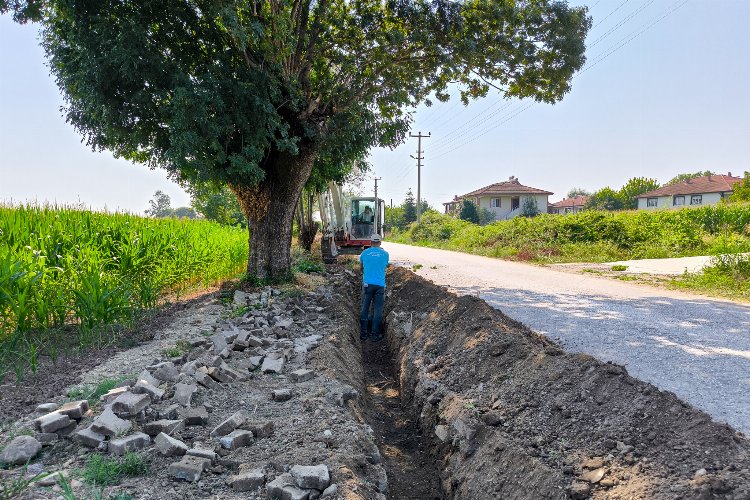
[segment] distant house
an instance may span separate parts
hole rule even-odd
[[[478,209],[484,208],[492,212],[496,220],[510,219],[522,214],[525,199],[533,199],[539,212],[546,213],[548,208],[548,197],[554,193],[544,190],[522,185],[516,177],[511,176],[508,181],[501,182],[489,185],[461,196],[456,195],[452,201],[443,203],[446,214],[456,212],[465,198],[475,203]]]
[[[555,203],[549,205],[549,213],[554,214],[574,214],[582,211],[589,198],[588,196],[576,196],[576,197],[564,199]]]
[[[688,207],[693,206],[715,205],[732,194],[733,186],[743,180],[739,177],[733,177],[730,172],[726,175],[710,175],[688,179],[679,183],[665,186],[656,190],[644,193],[636,197],[638,201],[638,209],[645,210]]]

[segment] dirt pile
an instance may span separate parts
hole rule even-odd
[[[728,426],[713,422],[706,414],[680,401],[675,395],[630,377],[624,367],[600,362],[590,356],[566,354],[555,345],[476,298],[456,296],[401,268],[390,271],[386,305],[388,324],[387,341],[399,365],[403,401],[417,410],[418,420],[435,456],[441,458],[441,480],[448,497],[467,499],[500,498],[506,499],[573,498],[707,498],[750,499],[750,442]]]

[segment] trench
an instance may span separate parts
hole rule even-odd
[[[625,367],[600,362],[590,356],[569,353],[474,297],[459,297],[407,271],[395,268],[389,271],[384,316],[388,323],[382,343],[360,342],[363,420],[371,427],[388,480],[387,499],[517,499],[712,498],[723,499],[750,498],[750,443],[745,436],[679,400],[676,396],[629,376]],[[347,307],[359,308],[359,276],[351,276]],[[349,310],[353,321],[359,314]]]
[[[377,344],[364,342],[362,348],[365,380],[368,402],[366,413],[367,422],[374,430],[378,446],[388,478],[389,487],[387,497],[395,500],[408,499],[440,500],[445,498],[441,490],[439,471],[430,453],[421,429],[417,423],[413,410],[402,402],[399,379],[393,358],[384,341]]]

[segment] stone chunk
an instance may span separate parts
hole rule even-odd
[[[35,437],[43,446],[50,445],[58,441],[59,437],[56,433],[36,433]]]
[[[128,387],[117,387],[112,389],[105,394],[100,397],[100,401],[102,401],[105,405],[109,404],[122,394],[127,392],[131,389]]]
[[[261,368],[262,373],[269,373],[280,374],[283,372],[284,362],[284,358],[273,359],[266,357],[263,361]]]
[[[123,434],[128,431],[129,431],[132,426],[130,422],[122,419],[115,415],[111,408],[112,407],[106,407],[102,414],[95,419],[90,427],[91,430],[97,433],[103,434],[110,437]]]
[[[56,403],[50,402],[52,403],[47,403],[41,404],[36,407],[35,412],[41,414],[46,414],[56,410],[58,406]]]
[[[299,369],[290,373],[290,377],[292,381],[297,382],[304,382],[312,379],[315,377],[315,373],[311,370],[303,369]]]
[[[231,476],[227,479],[227,482],[234,491],[250,491],[262,487],[265,483],[265,476],[262,470],[258,469],[250,471],[242,472],[239,474]]]
[[[162,399],[165,393],[165,391],[151,384],[145,380],[138,380],[136,384],[132,387],[132,392],[136,394],[148,394],[151,398],[152,401],[158,401]]]
[[[263,343],[262,339],[259,338],[251,335],[252,336],[248,336],[245,340],[251,348],[252,347],[263,347]]]
[[[71,420],[69,424],[67,426],[57,430],[56,433],[59,437],[65,437],[69,436],[76,430],[77,426],[77,421],[73,420]]]
[[[447,426],[443,425],[437,425],[434,431],[437,438],[442,442],[447,442],[450,438],[450,430]]]
[[[173,362],[164,362],[159,364],[153,374],[153,377],[161,381],[176,381],[179,376],[179,372],[175,366]]]
[[[213,437],[217,437],[224,436],[236,429],[245,422],[246,418],[242,412],[237,412],[218,425],[210,434]]]
[[[241,428],[252,432],[255,438],[263,438],[272,436],[274,432],[274,423],[271,421],[249,421],[241,425]]]
[[[307,489],[312,488],[319,490],[325,490],[330,484],[330,476],[328,467],[323,464],[311,466],[294,465],[290,471],[295,483],[298,487]]]
[[[159,387],[161,381],[153,376],[148,370],[143,370],[137,378],[137,381],[144,381],[150,384],[155,387]]]
[[[158,418],[166,420],[173,420],[177,419],[178,415],[179,405],[173,404],[163,409],[158,411]]]
[[[21,435],[12,440],[0,455],[0,463],[15,465],[21,465],[26,463],[40,452],[42,448],[42,444],[33,437],[25,435]]]
[[[219,383],[212,378],[205,372],[201,370],[197,370],[193,376],[197,382],[199,384],[209,389],[214,390],[220,388]]]
[[[191,376],[193,376],[197,370],[200,365],[199,361],[198,360],[194,360],[184,364],[181,370],[181,373]]]
[[[269,499],[271,498],[281,500],[309,500],[309,491],[301,489],[296,486],[293,477],[289,474],[282,474],[267,484],[267,495]]]
[[[117,397],[112,403],[111,407],[113,412],[120,417],[132,417],[136,415],[146,408],[152,400],[148,394],[135,394],[131,392],[126,392]]]
[[[153,422],[149,422],[144,425],[143,429],[145,433],[151,436],[155,436],[162,433],[170,435],[184,427],[183,420],[158,420]]]
[[[82,419],[85,414],[89,411],[89,405],[87,400],[79,400],[81,401],[70,402],[65,404],[58,409],[57,412],[66,415],[71,418],[77,420]]]
[[[69,426],[73,422],[67,415],[56,412],[53,412],[40,417],[34,420],[34,423],[38,431],[46,433],[51,433],[56,432]]]
[[[164,456],[181,456],[186,454],[188,447],[185,443],[162,432],[163,433],[158,434],[155,440],[156,447]]]
[[[145,448],[146,446],[150,444],[151,440],[149,436],[140,432],[138,432],[126,437],[112,440],[109,444],[109,451],[116,455],[123,455],[128,452]]]
[[[89,427],[79,430],[74,434],[73,439],[82,445],[92,448],[98,448],[101,443],[105,440],[105,435],[101,433],[95,431],[91,429],[91,425]]]
[[[194,448],[187,450],[186,454],[210,460],[212,464],[216,462],[217,458],[217,454],[212,450],[208,449]]]
[[[219,353],[228,348],[227,340],[223,333],[221,332],[214,334],[211,338],[213,345],[214,352],[218,354]]]
[[[283,402],[288,400],[292,398],[292,391],[289,389],[277,389],[272,392],[272,400],[279,402]]]
[[[168,469],[168,473],[177,479],[193,482],[197,482],[201,478],[201,473],[209,468],[212,462],[208,459],[192,455],[186,455],[182,457],[181,461],[171,464]]]
[[[243,430],[235,430],[220,439],[221,446],[226,449],[233,450],[250,445],[253,439],[253,434],[251,431]]]
[[[225,369],[221,367],[208,367],[208,375],[212,378],[218,382],[223,383],[229,383],[237,379],[230,373]]]
[[[189,409],[184,419],[185,425],[190,426],[202,426],[207,424],[209,418],[208,413],[205,406],[200,406]]]
[[[189,407],[191,403],[192,395],[198,390],[196,385],[178,383],[175,387],[175,393],[173,399],[178,403],[184,406]]]

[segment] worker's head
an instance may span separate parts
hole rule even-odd
[[[366,214],[370,214],[372,213],[372,209],[368,206],[367,206],[364,213]]]

